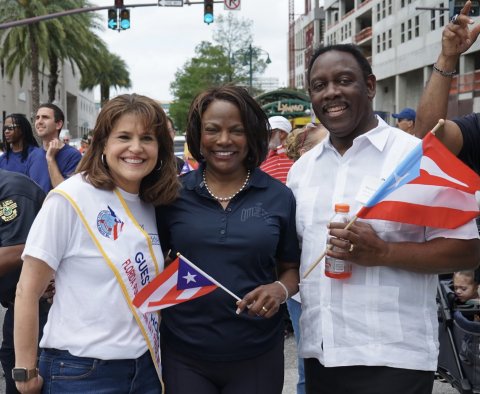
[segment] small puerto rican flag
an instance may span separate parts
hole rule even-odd
[[[166,269],[157,276],[138,293],[133,300],[133,305],[140,309],[141,313],[151,312],[159,310],[206,295],[221,286],[220,284],[207,275],[192,263],[182,256],[180,254]]]

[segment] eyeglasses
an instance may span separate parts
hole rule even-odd
[[[14,125],[3,126],[3,131],[10,130],[8,131],[13,131],[14,129],[18,127],[18,125],[16,125],[12,124]]]

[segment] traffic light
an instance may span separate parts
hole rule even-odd
[[[204,23],[208,24],[207,25],[213,22],[214,21],[213,6],[213,0],[204,0]]]
[[[120,28],[124,30],[125,30],[130,28],[130,12],[127,8],[123,8],[120,12]]]
[[[118,26],[117,13],[117,9],[113,8],[109,8],[111,9],[108,9],[108,28],[111,29],[116,30]]]
[[[465,4],[465,0],[449,0],[449,4],[450,18],[457,14],[459,14],[461,10]],[[469,16],[474,17],[476,16],[480,16],[480,1],[478,0],[472,0],[471,2],[472,4],[470,10]]]

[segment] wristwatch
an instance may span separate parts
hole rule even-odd
[[[13,368],[12,371],[12,379],[16,382],[26,382],[33,378],[38,376],[38,368],[31,369],[21,368]]]

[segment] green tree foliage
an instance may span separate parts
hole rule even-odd
[[[175,80],[170,84],[171,91],[175,99],[171,105],[169,111],[179,130],[185,130],[189,106],[196,95],[207,88],[224,84],[229,82],[229,77],[230,67],[229,60],[221,46],[216,46],[204,41],[197,46],[195,50],[195,57],[186,62],[182,69],[178,70],[175,75]]]
[[[32,89],[32,112],[35,113],[38,107],[40,98],[40,72],[47,70],[49,77],[48,91],[50,101],[55,100],[55,92],[58,80],[58,73],[61,62],[68,61],[74,73],[79,70],[81,77],[86,80],[91,80],[91,75],[100,73],[102,65],[98,60],[99,56],[106,59],[108,51],[104,42],[94,32],[100,28],[98,15],[88,12],[43,21],[0,31],[0,60],[5,66],[7,77],[12,79],[17,70],[21,85],[26,72],[30,72]],[[85,0],[0,0],[0,23],[60,12],[66,10],[92,7],[91,3]],[[130,85],[128,71],[127,76],[121,75],[122,83],[115,82],[117,86]],[[126,71],[125,63],[121,63],[119,67]]]
[[[100,84],[101,106],[110,99],[110,91],[111,87],[118,88],[118,87],[129,88],[131,87],[131,82],[127,66],[124,60],[117,55],[107,52],[100,52],[96,58],[97,63],[98,61],[99,70],[94,69],[89,73],[83,74],[81,79],[80,86],[81,89],[91,89]]]
[[[237,18],[232,11],[226,16],[220,15],[216,21],[213,33],[213,43],[203,42],[196,48],[195,57],[186,62],[182,68],[177,71],[174,81],[170,86],[174,101],[170,107],[170,114],[180,130],[185,130],[186,121],[189,107],[194,97],[199,93],[209,87],[227,83],[232,83],[243,86],[248,87],[250,72],[250,56],[251,54],[252,76],[262,75],[266,67],[266,61],[265,51],[252,45],[252,50],[250,54],[250,46],[253,42],[252,31],[252,20]],[[260,93],[255,91],[251,94]]]
[[[59,67],[63,61],[69,61],[74,74],[77,68],[82,76],[88,73],[100,71],[99,64],[96,59],[99,54],[108,50],[104,41],[99,38],[95,32],[102,30],[100,23],[101,19],[98,14],[91,12],[87,12],[69,16],[65,16],[60,19],[63,36],[58,36],[56,28],[52,28],[52,24],[47,24],[50,38],[50,44],[48,50],[49,81],[48,86],[48,101],[52,103],[55,99],[55,92],[58,81]],[[59,10],[74,9],[92,7],[88,1],[80,0],[56,0],[55,3]]]

